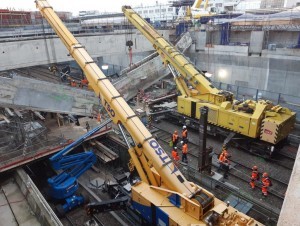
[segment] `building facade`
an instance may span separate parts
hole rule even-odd
[[[152,21],[150,22],[163,21],[168,21],[173,20],[177,18],[177,15],[176,8],[171,6],[157,3],[158,4],[156,4],[152,6],[145,6],[135,7],[133,8],[138,14],[144,18],[148,18]]]

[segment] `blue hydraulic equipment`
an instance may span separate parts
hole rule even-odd
[[[93,135],[100,130],[109,123],[111,122],[111,119],[108,119],[98,126],[92,130],[88,132],[72,143],[67,146],[62,150],[54,155],[49,159],[54,170],[62,170],[62,172],[57,175],[53,177],[48,179],[48,183],[50,187],[49,192],[50,196],[57,200],[65,200],[65,204],[61,206],[57,207],[60,214],[66,213],[67,212],[75,207],[82,205],[85,201],[83,195],[75,195],[75,193],[78,189],[79,185],[77,179],[85,172],[95,163],[97,159],[95,155],[92,151],[88,151],[67,156],[67,154],[73,150],[76,147],[84,142],[88,138]]]

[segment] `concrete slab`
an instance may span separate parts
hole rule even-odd
[[[94,92],[90,91],[44,81],[17,76],[16,75],[11,78],[0,78],[0,105],[6,107],[50,112],[63,113],[86,116],[91,116],[93,112],[93,109],[99,107],[99,99],[95,96]]]
[[[286,194],[280,214],[277,226],[283,226],[287,225],[292,226],[296,226],[300,225],[300,219],[299,215],[300,207],[300,146],[299,146],[297,155],[292,173],[290,179]]]
[[[28,204],[25,197],[18,186],[14,181],[12,181],[2,186],[3,193],[6,196],[17,222],[17,225],[24,226],[33,226],[31,225],[37,226],[41,225],[38,221],[36,217],[35,217]],[[3,224],[4,225],[10,225],[8,222]],[[2,221],[1,224],[3,223]]]
[[[1,189],[0,194],[0,221],[2,225],[5,225],[18,226],[18,223],[17,223],[13,214],[10,208],[6,198],[5,195]]]

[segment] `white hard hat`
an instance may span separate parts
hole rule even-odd
[[[186,126],[184,124],[183,129],[186,129]]]
[[[179,143],[183,144],[185,142],[182,141]]]
[[[178,147],[174,147],[175,151],[177,148]]]

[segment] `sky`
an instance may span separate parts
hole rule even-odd
[[[48,0],[49,4],[53,7],[55,11],[67,11],[71,12],[77,16],[79,11],[90,10],[97,10],[100,12],[121,12],[122,5],[140,6],[142,2],[144,6],[149,5],[155,5],[157,1],[162,4],[166,4],[170,0]],[[0,9],[12,8],[16,10],[36,10],[34,0],[0,0]]]

